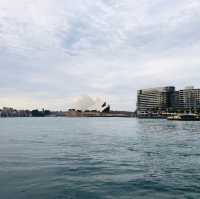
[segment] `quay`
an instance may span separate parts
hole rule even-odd
[[[134,117],[136,116],[134,112],[122,111],[117,111],[101,112],[94,112],[90,111],[86,112],[72,111],[66,111],[68,112],[64,112],[64,116],[67,117]]]

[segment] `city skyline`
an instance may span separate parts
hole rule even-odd
[[[119,110],[134,110],[136,106],[137,89],[176,85],[177,90],[191,84],[196,88],[200,87],[199,81],[200,63],[199,55],[200,47],[200,25],[200,2],[196,0],[170,1],[156,0],[152,2],[145,0],[139,2],[130,0],[121,1],[103,0],[76,0],[72,2],[68,0],[46,0],[42,1],[22,0],[15,2],[8,0],[0,0],[0,107],[4,106],[27,109],[38,108],[47,108],[53,110],[65,110],[69,107],[73,97],[84,95],[95,96],[106,96],[112,109]]]

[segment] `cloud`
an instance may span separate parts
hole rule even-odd
[[[72,97],[81,95],[102,96],[108,96],[112,109],[121,109],[134,110],[137,89],[148,87],[169,85],[173,84],[182,87],[192,84],[199,87],[198,75],[199,71],[200,31],[200,2],[196,0],[177,0],[171,1],[157,0],[153,1],[143,0],[139,1],[131,0],[120,1],[116,0],[76,0],[72,1],[66,0],[33,0],[20,0],[16,2],[9,0],[0,0],[0,106],[8,105],[18,107],[48,107],[52,109],[67,109]]]

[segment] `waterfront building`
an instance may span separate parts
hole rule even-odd
[[[172,95],[175,91],[175,87],[171,86],[167,87],[162,87],[147,89],[139,90],[137,94],[137,112],[141,113],[144,112],[154,112],[163,111],[167,111],[169,107],[171,107],[174,102],[173,95]]]
[[[193,87],[186,87],[185,89],[177,91],[175,95],[176,101],[176,109],[180,110],[181,112],[186,111],[195,112],[199,112],[200,110],[200,89],[196,89]]]
[[[200,89],[196,89],[193,87],[187,87],[184,89],[177,91],[176,92],[175,87],[171,86],[167,87],[163,87],[147,89],[139,90],[137,96],[137,112],[138,114],[143,113],[164,112],[200,112]]]
[[[0,117],[29,117],[31,116],[31,112],[28,110],[18,110],[8,107],[3,107],[2,111],[1,109],[0,112]]]
[[[101,98],[100,97],[94,98],[93,98],[89,96],[78,96],[80,97],[76,97],[73,101],[73,103],[70,108],[69,111],[86,112],[109,112],[110,110],[110,105]]]

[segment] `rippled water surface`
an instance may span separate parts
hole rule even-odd
[[[130,118],[20,118],[16,119],[0,119],[0,199],[102,199],[135,199],[140,198],[144,199],[186,198],[191,199],[196,198],[200,198],[200,122],[178,122],[162,120],[141,120]]]

